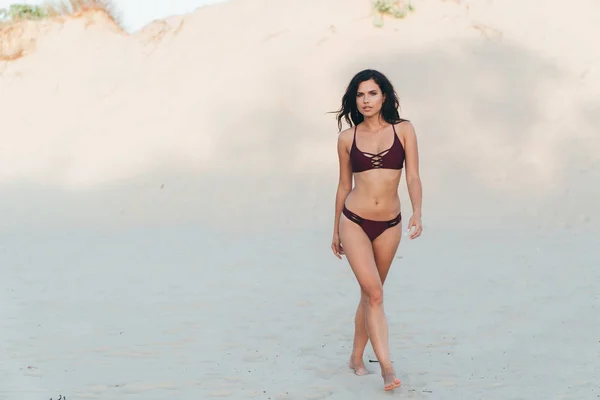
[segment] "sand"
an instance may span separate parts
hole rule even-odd
[[[386,399],[376,363],[367,363],[373,374],[356,378],[347,368],[358,288],[346,261],[336,260],[330,250],[337,167],[334,110],[351,75],[365,67],[379,68],[393,80],[401,98],[402,116],[413,121],[419,138],[424,199],[424,235],[416,241],[403,240],[386,285],[385,300],[393,361],[403,385],[392,397],[420,399],[592,399],[600,397],[600,300],[597,289],[600,278],[600,194],[600,61],[594,39],[599,34],[600,10],[593,0],[582,0],[568,7],[555,0],[542,7],[533,1],[414,1],[415,11],[403,20],[385,19],[384,29],[373,28],[368,1],[346,0],[287,2],[268,0],[235,0],[152,24],[128,36],[100,15],[24,26],[20,34],[28,48],[22,57],[0,63],[0,213],[0,400],[69,399]],[[410,217],[410,204],[404,179],[400,189],[404,217]],[[369,346],[365,357],[375,359]]]

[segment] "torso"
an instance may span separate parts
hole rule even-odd
[[[353,171],[354,187],[346,199],[346,206],[354,212],[365,218],[376,220],[388,220],[394,218],[400,211],[400,201],[398,193],[398,188],[402,173],[405,157],[402,132],[398,127],[404,120],[395,125],[390,125],[382,131],[380,135],[366,134],[361,134],[360,126],[354,128],[351,133],[352,137],[348,150]]]

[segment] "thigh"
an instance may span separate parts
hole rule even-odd
[[[360,226],[342,215],[340,219],[340,224],[339,228],[340,240],[346,257],[357,279],[362,291],[367,292],[381,287],[381,282],[378,271],[371,242]]]
[[[390,268],[395,256],[401,240],[402,232],[402,222],[397,225],[387,229],[373,241],[373,246],[374,257],[380,279],[383,285],[388,274]]]

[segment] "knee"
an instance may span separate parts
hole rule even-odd
[[[371,306],[376,306],[382,304],[383,300],[383,287],[380,285],[373,285],[375,286],[363,288],[363,298],[366,303]]]

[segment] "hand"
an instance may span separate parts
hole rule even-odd
[[[344,255],[344,251],[340,241],[339,235],[338,233],[334,233],[331,246],[333,252],[336,257],[340,259],[342,258],[341,255]]]
[[[413,214],[409,221],[408,228],[410,232],[414,226],[415,227],[414,231],[412,231],[410,235],[410,239],[415,239],[421,235],[422,231],[422,225],[421,218],[420,214]]]

